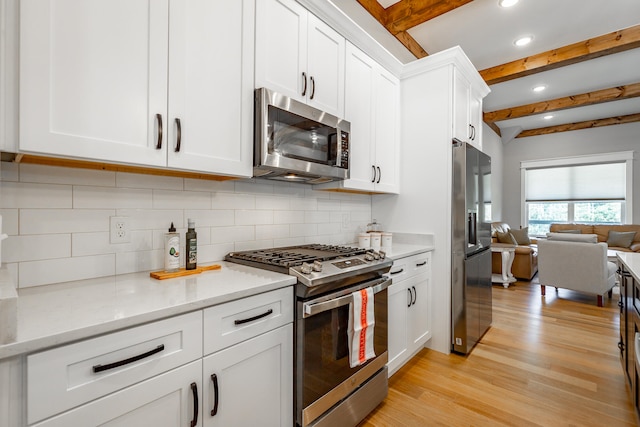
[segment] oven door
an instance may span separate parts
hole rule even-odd
[[[385,277],[362,283],[341,291],[309,300],[298,300],[296,308],[296,413],[298,425],[307,426],[332,407],[346,398],[386,365],[388,359],[387,346],[387,288],[391,283],[391,279]],[[353,292],[372,286],[374,293],[374,348],[376,356],[359,366],[351,368],[349,362],[348,334],[349,312]]]

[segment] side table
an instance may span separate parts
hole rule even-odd
[[[501,253],[501,261],[502,259],[501,268],[502,274],[492,274],[492,283],[502,283],[504,288],[508,288],[510,283],[514,283],[517,279],[512,275],[511,269],[515,255],[515,245],[504,244],[500,243],[492,243],[491,248],[491,252]]]

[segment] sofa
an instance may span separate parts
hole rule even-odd
[[[547,233],[547,240],[538,240],[539,264],[539,279],[541,287],[541,295],[546,295],[546,286],[552,286],[597,295],[597,306],[603,307],[603,294],[608,293],[610,299],[615,282],[616,263],[608,261],[607,253],[608,247],[606,243],[598,241],[598,237],[594,234]]]
[[[572,223],[566,224],[556,223],[552,223],[550,227],[550,233],[557,233],[582,234],[596,234],[598,242],[602,242],[607,243],[608,249],[612,250],[628,252],[640,252],[640,225],[627,224],[621,225],[599,225]]]
[[[508,224],[504,222],[493,222],[491,226],[492,243],[510,243],[515,245],[515,254],[511,270],[513,276],[518,279],[528,281],[532,279],[538,270],[538,260],[537,245],[533,242],[527,243],[529,237],[522,239],[527,232],[527,229],[512,230]],[[492,253],[492,274],[501,274],[502,257],[500,253]],[[512,236],[514,240],[506,241],[501,237],[509,238],[511,232],[520,239],[521,244]]]

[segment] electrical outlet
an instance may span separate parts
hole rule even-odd
[[[110,243],[129,243],[131,240],[130,235],[129,218],[121,216],[111,216],[110,219]]]

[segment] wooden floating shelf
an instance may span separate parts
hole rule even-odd
[[[181,267],[179,271],[171,272],[167,272],[163,270],[158,271],[150,272],[150,277],[161,280],[199,274],[204,271],[217,270],[221,269],[221,265],[215,264],[214,265],[204,266],[191,270],[187,270]]]

